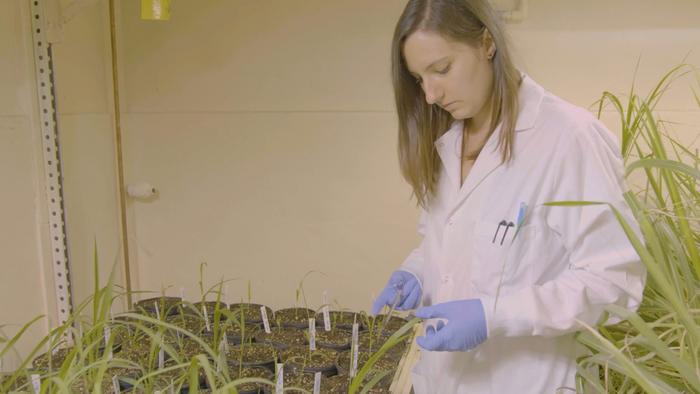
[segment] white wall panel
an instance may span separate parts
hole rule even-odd
[[[159,190],[159,196],[152,201],[130,203],[138,267],[142,288],[156,290],[173,285],[171,294],[178,294],[179,286],[184,286],[188,297],[197,297],[198,265],[203,261],[208,262],[207,279],[212,282],[222,277],[245,279],[228,285],[232,300],[247,296],[247,278],[252,281],[256,299],[280,307],[293,304],[297,284],[309,270],[323,271],[328,277],[312,276],[307,282],[307,292],[318,306],[324,287],[346,307],[366,308],[374,290],[379,286],[392,267],[398,265],[418,239],[415,229],[416,217],[409,191],[398,175],[398,165],[394,153],[394,119],[392,114],[280,114],[208,115],[129,115],[127,152],[131,182],[149,181]]]

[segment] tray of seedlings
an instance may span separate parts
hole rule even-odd
[[[112,316],[111,305],[114,299],[111,286],[100,287],[88,308],[84,306],[76,311],[65,324],[53,329],[33,350],[16,371],[0,374],[0,392],[34,392],[36,387],[47,393],[67,391],[74,393],[147,393],[232,392],[234,387],[239,393],[272,393],[282,386],[286,393],[302,392],[341,393],[384,393],[388,391],[412,339],[416,319],[409,321],[394,315],[369,316],[363,312],[343,310],[331,311],[326,304],[317,310],[299,306],[276,309],[253,301],[228,304],[222,300],[222,283],[194,302],[171,296],[150,297],[135,302],[131,311]],[[11,338],[3,343],[2,354],[7,353],[18,338]]]

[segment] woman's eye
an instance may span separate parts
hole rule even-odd
[[[445,75],[450,69],[450,64],[442,69],[435,71],[439,74]]]

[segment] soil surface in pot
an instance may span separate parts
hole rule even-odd
[[[244,367],[251,366],[273,366],[277,358],[277,355],[274,347],[268,344],[254,343],[230,347],[227,353],[227,360],[230,365],[234,366],[243,365]]]
[[[35,369],[40,370],[59,369],[66,359],[66,358],[73,349],[73,347],[67,347],[65,348],[60,348],[53,354],[49,352],[44,353],[38,356],[34,359],[32,364]]]
[[[226,330],[228,342],[233,345],[238,344],[245,342],[249,342],[253,341],[256,335],[262,330],[258,324],[247,324],[243,326],[235,324],[231,325],[226,325]]]
[[[373,365],[372,369],[382,371],[391,371],[397,368],[400,360],[390,355],[385,354]],[[351,351],[344,351],[346,352],[339,353],[336,361],[336,365],[338,370],[338,374],[343,375],[349,374],[351,355]],[[360,370],[368,360],[370,358],[371,354],[364,352],[359,352],[358,358],[357,369]]]
[[[274,374],[270,369],[259,367],[249,367],[243,368],[233,367],[228,371],[232,381],[247,378],[258,378],[270,381],[270,384],[256,383],[243,383],[235,386],[240,393],[261,393],[274,387]]]
[[[123,368],[108,368],[104,374],[100,386],[103,394],[114,394],[115,392],[113,382],[112,380],[115,375],[117,378],[129,376],[135,379],[138,375],[138,370],[131,370]],[[94,386],[94,384],[80,378],[73,381],[71,385],[71,393],[90,394]],[[120,382],[120,392],[124,392],[128,389]]]
[[[16,377],[13,384],[8,388],[11,390],[16,390],[22,392],[32,392],[33,390],[30,383],[28,376],[35,372],[31,371],[27,371],[26,374],[22,374]],[[10,374],[0,374],[0,386],[3,386],[10,381]]]
[[[315,318],[316,312],[307,308],[287,308],[285,309],[281,309],[275,312],[275,322],[282,326],[300,328],[304,328],[308,327],[308,322],[310,318]]]
[[[321,382],[321,392],[325,394],[347,394],[350,383],[350,377],[346,375],[336,375],[329,377],[322,377]]]
[[[205,324],[204,320],[197,316],[186,314],[181,314],[179,313],[174,315],[169,316],[165,319],[167,323],[169,323],[197,335],[201,334],[205,329]],[[180,335],[184,335],[181,332]]]
[[[359,334],[358,343],[360,352],[369,352],[373,353],[379,350],[387,341],[390,337],[390,335],[383,335],[381,336],[371,335],[369,331],[366,331]],[[385,353],[400,357],[405,351],[407,346],[406,342],[399,342]]]
[[[321,329],[316,330],[316,344],[318,347],[322,347],[340,351],[350,349],[352,338],[352,333],[349,331],[338,329],[327,331]]]
[[[237,303],[229,305],[229,310],[235,314],[233,315],[239,319],[242,314],[245,324],[253,323],[251,324],[258,324],[263,322],[260,307],[264,306],[262,304],[246,303]],[[272,309],[266,306],[265,308],[268,319],[271,324],[274,320],[274,317]]]
[[[307,337],[304,331],[292,328],[274,327],[269,334],[263,330],[259,330],[255,337],[256,342],[267,343],[272,345],[278,349],[285,349],[294,346],[302,346],[308,343],[307,341]]]
[[[409,321],[398,316],[392,315],[389,319],[386,325],[383,329],[381,334],[386,334],[390,335],[397,331],[404,325]],[[386,319],[388,315],[383,314],[372,317],[373,316],[365,316],[365,323],[369,329],[371,326],[373,332],[378,333],[383,323],[384,319]]]
[[[298,388],[311,392],[313,391],[314,381],[314,375],[306,373],[288,373],[285,371],[283,376],[284,386],[284,393],[305,393],[304,391],[296,389],[290,389],[291,387]]]
[[[285,371],[310,373],[321,372],[328,377],[336,373],[335,362],[338,353],[330,349],[318,348],[312,352],[306,347],[291,347],[280,353],[280,357],[285,366]]]

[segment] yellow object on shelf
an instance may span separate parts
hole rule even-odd
[[[148,20],[170,20],[170,0],[141,0],[141,19]]]

